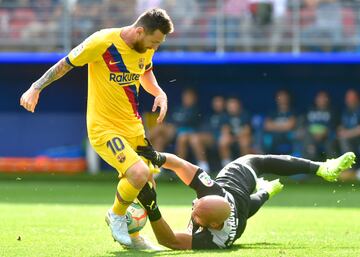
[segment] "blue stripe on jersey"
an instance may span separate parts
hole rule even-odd
[[[73,67],[78,67],[74,65],[73,65],[70,60],[68,56],[65,58],[65,59],[67,63]]]
[[[123,60],[121,55],[113,43],[108,49],[113,58],[114,61],[121,72],[129,72]]]
[[[138,93],[136,89],[136,86],[134,85],[133,85],[129,86],[129,87],[133,93],[135,98],[136,104],[139,105],[138,97]]]

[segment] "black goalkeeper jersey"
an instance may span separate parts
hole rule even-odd
[[[255,180],[255,175],[249,166],[233,162],[231,164],[226,166],[218,175],[216,179],[212,180],[208,174],[199,168],[190,185],[196,191],[198,199],[207,195],[218,195],[223,197],[230,203],[231,211],[229,218],[224,223],[222,230],[217,230],[201,227],[190,220],[188,227],[189,232],[192,233],[192,249],[207,249],[228,248],[239,238],[245,229],[249,211],[250,194],[254,191],[256,183]]]

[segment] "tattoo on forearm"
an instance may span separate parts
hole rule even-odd
[[[66,62],[65,58],[63,58],[49,69],[42,77],[35,82],[34,82],[32,86],[36,89],[41,90],[43,89],[54,81],[60,78],[73,68],[73,67]]]

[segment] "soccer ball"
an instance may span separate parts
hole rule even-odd
[[[145,210],[139,203],[134,203],[134,202],[128,207],[126,215],[128,230],[129,234],[131,234],[140,231],[145,225],[147,221],[147,214]]]

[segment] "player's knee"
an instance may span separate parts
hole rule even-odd
[[[147,181],[150,174],[150,172],[149,168],[143,161],[139,161],[133,165],[127,170],[126,175],[127,179],[136,187],[138,188],[142,188],[145,184]]]

